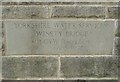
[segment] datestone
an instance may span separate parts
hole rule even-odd
[[[41,20],[28,20],[22,21],[24,20],[18,21],[20,20],[14,21],[4,21],[4,26],[6,30],[6,54],[9,55],[17,55],[21,54],[28,55],[33,54],[31,55],[55,54],[72,55],[70,54],[89,55],[112,55],[113,45],[115,34],[115,30],[114,21],[107,21],[95,20],[91,20],[67,19],[43,19]]]

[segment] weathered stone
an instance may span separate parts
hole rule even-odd
[[[75,77],[86,78],[90,77],[93,78],[106,78],[104,77],[112,78],[110,77],[114,78],[117,78],[117,72],[118,74],[117,67],[118,69],[117,62],[117,58],[107,57],[75,57],[77,58],[73,57],[75,58],[71,57],[62,57],[61,60],[61,76],[63,77],[70,78],[74,77],[75,79]]]
[[[0,21],[0,52],[2,48],[2,21]]]
[[[97,58],[96,56],[95,61],[95,72],[97,70],[96,74],[98,78],[101,77],[113,77],[117,78],[118,76],[118,57],[101,57]]]
[[[69,5],[64,5],[60,6],[53,6],[52,9],[52,17],[70,17],[85,18],[105,18],[105,7],[103,7],[95,6],[97,7],[93,6],[83,6]]]
[[[56,20],[55,19],[51,20],[48,20],[44,19],[46,20],[32,21],[4,21],[4,25],[6,30],[6,43],[7,41],[6,48],[6,54],[9,55],[13,54],[17,55],[22,54],[62,54],[68,54],[68,55],[72,54],[76,54],[89,55],[89,54],[96,55],[111,55],[112,53],[114,37],[114,29],[115,31],[114,21],[110,21],[84,20],[66,20],[62,19]]]
[[[3,14],[2,15],[3,19],[28,19],[35,18],[33,19],[45,18],[49,18],[50,14],[49,16],[50,12],[49,11],[49,6],[47,5],[18,5],[20,6],[16,5],[9,5],[7,6],[3,6],[2,8],[2,12]]]
[[[38,57],[3,57],[2,72],[2,76],[5,80],[6,78],[9,79],[15,79],[20,78],[18,79],[23,78],[24,80],[24,78],[28,79],[26,78],[34,78],[49,77],[49,78],[56,77],[57,75],[58,63],[57,58],[53,57],[40,57],[36,56]]]
[[[119,82],[116,80],[4,80],[1,82]]]
[[[84,81],[87,82],[119,82],[116,80],[91,80],[89,81]]]
[[[41,82],[43,81],[37,80],[4,80],[1,82]]]
[[[17,0],[16,2],[105,2],[109,3],[114,2],[119,2],[119,0],[73,0],[75,1],[71,0]],[[16,1],[14,0],[0,0],[3,2],[14,2]]]
[[[50,2],[45,3],[47,2],[2,2],[2,5],[118,5],[118,3],[116,2],[109,2],[111,3],[107,2],[109,3],[103,2],[75,2],[77,3],[73,2],[52,2],[48,1]]]
[[[120,37],[120,22],[119,18],[117,22],[116,20],[116,34],[115,32],[116,37]]]
[[[118,7],[108,7],[108,18],[114,19],[118,19]],[[119,18],[120,18],[120,17],[119,16]]]
[[[115,55],[120,57],[120,37],[115,37],[114,44],[114,53]]]

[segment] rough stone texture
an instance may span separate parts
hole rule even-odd
[[[111,55],[112,53],[114,37],[114,29],[115,31],[114,21],[98,21],[92,20],[94,21],[88,20],[89,21],[83,20],[68,20],[61,19],[57,20],[48,20],[30,21],[4,21],[4,25],[6,30],[6,46],[7,44],[6,50],[6,54],[9,55],[13,54],[17,55],[24,54],[39,54],[37,55],[44,54],[66,54],[71,55],[69,54],[92,55]]]
[[[78,80],[66,81],[52,81],[52,79],[55,78],[75,79],[76,78],[91,79],[98,78],[99,80],[103,78],[106,79],[117,78],[117,74],[120,76],[119,68],[120,70],[120,64],[118,63],[120,60],[119,56],[120,52],[120,43],[119,36],[120,38],[119,24],[116,28],[115,21],[110,19],[117,19],[118,10],[116,6],[116,0],[58,0],[50,0],[51,2],[46,3],[47,0],[16,0],[19,2],[16,2],[13,0],[3,0],[8,3],[3,3],[3,9],[2,14],[4,24],[3,25],[5,30],[3,32],[7,35],[3,38],[7,41],[3,40],[6,45],[0,45],[0,50],[1,48],[6,49],[5,55],[7,55],[3,57],[3,79],[7,78],[8,79],[14,79],[19,81],[2,81],[5,82],[117,82],[112,80],[110,81],[82,81]],[[47,81],[21,81],[17,79],[21,78],[25,79],[38,78],[47,78],[51,79],[51,81],[45,80]],[[62,61],[58,61],[58,58],[54,55],[58,55]],[[0,37],[2,36],[2,31],[0,27]],[[0,38],[0,42],[2,44],[2,38]],[[117,56],[113,54],[114,50]],[[116,35],[117,40],[114,40]],[[9,20],[11,19],[18,19],[16,20]],[[27,3],[21,1],[27,1]],[[47,17],[49,19],[43,19]],[[66,32],[67,36],[64,36]],[[76,54],[79,57],[75,57]],[[60,77],[58,76],[60,72]],[[15,2],[16,3],[11,3],[11,2]],[[115,50],[112,48],[115,47]],[[114,47],[113,42],[115,45]],[[48,23],[49,20],[49,25]],[[119,58],[114,58],[117,57]]]
[[[117,21],[116,24],[115,36],[116,37],[120,37],[120,30],[119,25],[120,27],[119,21]]]
[[[2,22],[0,20],[0,51],[2,47]]]
[[[50,7],[49,5],[5,5],[7,6],[3,6],[3,19],[28,19],[32,18],[36,19],[43,18],[50,18],[52,14],[52,17],[70,17],[85,18],[105,18],[105,14],[106,16],[105,11],[106,13],[105,7],[96,6],[98,7],[92,6],[77,6],[79,5],[75,6],[77,5],[72,6],[74,5],[70,5],[54,6]],[[52,13],[50,12],[52,9]]]
[[[0,82],[2,79],[1,80],[2,77],[2,21],[0,21]]]
[[[105,18],[105,7],[101,7],[97,6],[98,7],[92,6],[83,6],[69,5],[70,6],[65,5],[67,6],[63,5],[61,6],[53,6],[52,9],[52,17],[70,17],[85,18]]]
[[[75,58],[71,57],[62,57],[61,60],[61,76],[63,77],[70,78],[75,77],[73,78],[78,77],[85,77],[83,78],[92,77],[103,78],[107,77],[111,78],[109,77],[116,77],[116,79],[118,74],[117,67],[118,67],[117,62],[117,58],[107,57],[75,57],[77,58],[73,57]]]
[[[120,20],[118,18],[118,21],[116,23],[117,28],[116,31],[116,35],[115,33],[116,37],[120,37]],[[120,16],[119,15],[119,17],[120,17]]]
[[[2,5],[118,5],[118,2],[109,2],[111,3],[103,2],[75,2],[76,1],[74,0],[74,2],[47,2],[48,3],[44,2],[2,2]],[[48,1],[49,1],[50,0],[48,0]]]
[[[3,19],[32,19],[30,18],[34,19],[45,18],[49,18],[50,15],[48,14],[50,14],[49,7],[48,5],[30,5],[32,6],[26,5],[18,5],[20,6],[16,5],[10,5],[6,6],[3,6],[2,11],[3,15],[2,13]]]
[[[115,37],[114,45],[115,43],[114,48],[114,53],[115,55],[120,57],[120,37]]]
[[[118,19],[118,7],[108,7],[108,18],[114,19]]]
[[[53,57],[3,57],[2,70],[3,68],[2,72],[2,76],[5,80],[5,78],[9,79],[26,78],[34,78],[49,77],[49,78],[56,77],[57,75],[58,63],[57,58]]]
[[[98,81],[95,80],[91,81],[93,80],[89,81],[84,81],[87,82],[119,82],[116,80],[96,80]]]
[[[0,20],[0,80],[1,82],[2,74],[2,22]]]
[[[119,2],[119,0],[73,0],[75,1],[71,0],[17,0],[19,1],[11,0],[0,0],[3,2],[105,2],[109,3],[114,2]]]
[[[103,81],[105,80],[99,80],[101,81],[97,80],[99,81],[96,80],[86,81],[82,80],[84,81],[80,80],[45,80],[47,81],[43,80],[44,81],[34,80],[35,81],[31,80],[32,81],[28,80],[24,81],[25,80],[21,81],[23,80],[16,81],[12,80],[5,80],[1,82],[119,82],[115,80],[107,80]]]
[[[118,77],[119,81],[117,82],[120,82],[120,37],[116,37],[116,53],[118,57]]]

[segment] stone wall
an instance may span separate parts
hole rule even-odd
[[[2,79],[5,80],[78,80],[76,79],[83,80],[118,80],[118,66],[119,44],[119,35],[120,37],[118,18],[118,7],[119,3],[115,1],[116,2],[80,2],[82,1],[75,2],[71,1],[71,2],[17,2],[5,2],[3,1],[1,6],[2,10],[2,16],[0,32],[0,50],[2,53]],[[110,81],[113,82],[115,81]]]

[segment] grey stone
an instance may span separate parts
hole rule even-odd
[[[0,19],[1,21],[2,19],[2,6],[1,5],[2,5],[0,1]]]
[[[21,79],[28,78],[39,78],[46,77],[50,78],[58,76],[57,75],[58,67],[57,63],[58,65],[58,61],[56,57],[3,57],[2,72],[2,76],[5,80],[6,78],[9,79],[15,79],[20,78],[18,79],[23,78]]]
[[[81,77],[79,78],[86,77],[94,77],[95,76],[94,69],[95,71],[94,67],[94,63],[95,63],[93,59],[94,58],[89,58],[83,57],[79,58],[67,57],[63,57],[65,58],[61,58],[61,77],[71,78],[74,77],[74,78],[77,77]]]
[[[109,2],[107,3],[115,2],[119,2],[119,0],[73,0],[75,1],[71,0],[17,0],[16,2]],[[14,2],[16,1],[14,0],[0,0],[3,2]]]
[[[44,81],[40,81],[43,82],[78,82],[75,80],[42,80]]]
[[[114,19],[118,19],[118,7],[108,7],[108,18]],[[119,18],[120,18],[120,17],[119,16]]]
[[[18,5],[20,6],[16,5],[9,5],[7,6],[3,6],[2,9],[2,15],[3,19],[31,19],[31,18],[35,19],[44,18],[48,18],[50,16],[49,13],[50,15],[49,10],[49,6],[47,5]]]
[[[75,58],[71,57],[62,57],[61,60],[61,76],[66,78],[70,78],[74,77],[75,79],[75,77],[80,78],[107,78],[105,77],[110,78],[117,78],[118,74],[116,73],[118,73],[117,66],[118,68],[117,62],[117,58],[115,57],[116,58],[112,57],[114,58],[110,57],[73,57]]]
[[[82,81],[72,80],[4,80],[1,82],[84,82],[86,81]]]
[[[59,19],[44,19],[46,20],[28,21],[4,21],[4,26],[6,30],[6,55],[10,55],[12,54],[17,55],[22,54],[27,55],[32,54],[32,55],[36,54],[40,55],[41,54],[64,54],[68,55],[72,54],[93,55],[111,55],[113,50],[114,34],[115,27],[114,25],[114,21],[109,21],[91,20],[80,20],[76,19],[72,20]]]
[[[97,70],[96,74],[98,78],[101,77],[116,77],[117,79],[118,75],[118,57],[101,57],[97,58],[96,56],[95,60],[95,64],[96,68],[95,72]]]
[[[1,82],[43,82],[40,80],[4,80]],[[48,80],[48,82],[49,82],[49,81]]]
[[[118,62],[118,82],[120,82],[120,55],[119,53]]]
[[[90,81],[84,81],[87,82],[119,82],[116,80],[92,80]]]
[[[2,48],[2,21],[0,21],[0,52]]]
[[[2,21],[0,21],[0,81],[2,81],[2,78],[1,80],[2,76]]]
[[[103,2],[74,2],[76,1],[72,2],[49,2],[51,1],[44,3],[46,2],[2,2],[2,5],[96,5],[94,6],[99,5],[118,5],[118,2],[107,2],[109,3]]]
[[[115,37],[114,46],[114,54],[119,57],[120,57],[120,37]]]
[[[28,80],[4,80],[1,82],[119,82],[115,80],[89,80],[91,81],[87,80],[85,81],[83,80],[39,80],[41,81],[37,80],[30,80],[32,81]]]
[[[97,7],[93,6],[83,6],[79,5],[81,6],[76,5],[78,6],[74,5],[63,5],[61,6],[53,6],[52,9],[52,17],[70,17],[85,18],[105,18],[105,13],[106,15],[105,11],[105,7],[103,7],[95,6]]]
[[[116,33],[116,35],[115,33],[116,37],[120,37],[120,21],[119,18],[117,22],[116,20],[116,27],[117,25]]]

